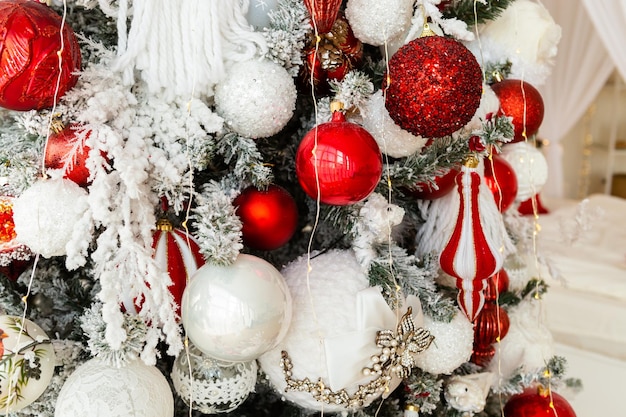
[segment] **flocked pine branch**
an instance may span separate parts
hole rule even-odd
[[[231,175],[242,184],[247,182],[251,183],[258,188],[266,188],[273,180],[272,173],[270,167],[266,166],[254,140],[231,132],[222,136],[217,139],[215,153],[221,156],[226,164],[229,164],[232,170]]]
[[[342,102],[345,109],[358,108],[365,103],[374,92],[374,85],[369,77],[364,73],[357,70],[349,72],[341,81],[331,80],[329,82],[331,89],[335,95],[334,100]]]
[[[312,30],[309,21],[309,16],[303,2],[298,0],[279,0],[276,9],[269,12],[270,22],[270,27],[264,29],[263,34],[269,47],[265,57],[284,67],[293,77],[297,76],[302,62],[302,52],[308,35]]]
[[[194,236],[197,240],[201,251],[207,262],[219,265],[229,265],[233,263],[243,247],[241,240],[241,232],[242,224],[240,219],[235,213],[235,208],[232,204],[232,200],[236,197],[236,193],[232,191],[226,191],[222,185],[214,181],[210,181],[204,185],[200,193],[195,198],[196,205],[193,209],[191,218],[194,222]]]

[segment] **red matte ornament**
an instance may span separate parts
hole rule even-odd
[[[551,392],[542,388],[528,388],[521,393],[512,396],[507,402],[504,408],[504,417],[576,417],[576,413],[566,399],[556,392]]]
[[[544,114],[544,105],[543,100],[538,90],[533,86],[525,81],[513,79],[507,79],[490,85],[500,101],[500,109],[497,115],[502,115],[509,116],[513,118],[512,122],[514,127],[514,138],[510,143],[521,142],[531,137],[536,134],[543,120]]]
[[[310,24],[314,27],[317,26],[317,31],[321,34],[326,33],[330,31],[337,17],[342,1],[343,0],[304,0],[305,5],[310,14],[312,20]]]
[[[29,110],[39,110],[50,107],[71,88],[76,84],[78,77],[75,73],[81,69],[81,56],[77,39],[72,29],[66,22],[63,26],[63,49],[61,45],[61,31],[62,19],[55,11],[38,1],[22,0],[5,0],[0,2],[0,106],[12,110],[24,111]],[[57,81],[59,81],[57,94],[55,98]],[[61,51],[59,60],[58,51]]]
[[[537,214],[547,214],[550,212],[543,204],[540,197],[540,194],[536,194],[535,196],[528,199],[520,203],[518,207],[518,212],[523,215],[534,215],[533,199],[537,200],[536,201],[536,206]]]
[[[347,122],[343,113],[339,111],[335,111],[330,122],[321,124],[309,131],[302,140],[296,153],[296,171],[300,185],[308,196],[314,199],[320,198],[321,203],[333,205],[349,205],[363,200],[373,192],[380,180],[382,173],[382,156],[379,148],[374,138],[363,128],[356,124]]]
[[[482,71],[475,57],[465,46],[453,39],[437,36],[429,36],[416,39],[401,47],[390,59],[388,76],[383,87],[387,88],[385,105],[392,119],[402,128],[416,135],[430,138],[443,137],[456,131],[468,123],[479,107],[482,91]]]
[[[89,184],[90,172],[86,165],[86,161],[90,151],[90,147],[77,143],[78,139],[76,135],[78,125],[69,125],[56,133],[52,134],[48,139],[44,159],[44,163],[47,168],[56,169],[64,168],[66,159],[71,158],[71,162],[67,167],[63,177],[71,180],[80,186],[85,186]],[[89,137],[90,132],[86,132],[85,138]]]
[[[491,158],[485,159],[484,168],[484,179],[486,184],[492,192],[497,206],[500,212],[503,213],[512,205],[516,197],[518,189],[517,177],[512,167],[504,158],[497,154],[493,153]]]
[[[453,190],[455,185],[455,179],[459,172],[457,169],[451,169],[444,174],[435,176],[434,181],[436,188],[430,183],[420,183],[416,184],[416,188],[421,188],[408,192],[417,199],[432,200],[441,198]]]
[[[254,187],[249,187],[245,189],[234,199],[233,204],[236,208],[236,213],[242,221],[242,236],[244,244],[252,248],[263,250],[273,250],[282,246],[290,240],[296,230],[298,219],[297,207],[294,199],[285,189],[276,185],[270,185],[267,190],[259,190]]]

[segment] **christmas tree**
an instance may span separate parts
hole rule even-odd
[[[541,295],[546,291],[535,252],[537,196],[548,171],[534,141],[543,117],[543,101],[534,86],[546,81],[561,32],[543,6],[530,0],[208,0],[57,0],[53,1],[1,0],[0,171],[2,198],[0,409],[8,416],[179,416],[224,413],[236,416],[298,416],[342,413],[355,416],[528,416],[553,411],[562,417],[575,415],[557,389],[573,382],[564,378],[565,359],[553,355],[550,335],[541,319]],[[517,211],[521,203],[534,208],[528,217]]]

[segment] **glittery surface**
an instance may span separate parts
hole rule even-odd
[[[58,79],[59,85],[57,99],[74,86],[78,78],[75,72],[81,68],[80,50],[76,36],[66,22],[63,31],[63,45],[60,37],[61,16],[45,5],[38,2],[22,0],[8,0],[0,2],[0,106],[14,110],[27,110],[48,108],[53,105]],[[61,50],[61,73],[59,77],[59,56],[57,52]]]
[[[482,78],[480,66],[470,51],[457,41],[444,37],[432,36],[413,40],[401,48],[391,59],[389,65],[389,82],[386,100],[386,106],[392,119],[400,126],[416,135],[431,137],[441,137],[452,133],[468,123],[480,105],[482,86]]]
[[[500,101],[500,109],[499,114],[509,116],[513,118],[512,122],[514,126],[514,138],[512,142],[520,142],[536,134],[543,120],[544,114],[544,105],[543,100],[538,90],[530,84],[524,81],[512,79],[507,79],[492,85],[491,87],[498,97]]]
[[[13,205],[11,201],[3,197],[0,201],[0,243],[4,243],[9,242],[15,238],[16,234],[14,228],[15,226],[13,220]]]

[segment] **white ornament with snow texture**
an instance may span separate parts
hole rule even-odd
[[[81,218],[88,208],[87,203],[87,192],[71,180],[58,178],[38,180],[14,200],[13,215],[17,240],[27,246],[34,252],[38,253],[45,257],[62,256],[67,253],[66,246],[71,240],[74,226]]]
[[[346,250],[334,250],[314,257],[310,260],[311,269],[308,274],[308,256],[303,256],[292,262],[282,270],[293,297],[293,318],[288,333],[279,345],[259,358],[259,364],[276,390],[285,398],[303,408],[331,412],[347,411],[346,405],[324,404],[315,400],[310,392],[285,391],[287,384],[280,364],[282,351],[286,351],[291,359],[293,366],[291,370],[293,379],[300,380],[307,378],[311,381],[322,380],[330,390],[337,392],[343,389],[352,396],[360,385],[366,384],[376,377],[363,374],[363,369],[372,365],[370,357],[381,352],[376,345],[376,335],[379,330],[395,330],[399,316],[388,307],[378,288],[370,287],[367,275],[363,272],[352,251]],[[418,302],[413,308],[414,321],[419,328],[422,319],[421,308]],[[399,379],[391,381],[389,392],[393,391],[399,383]],[[382,392],[368,398],[366,402],[374,401]]]
[[[251,60],[233,65],[225,79],[216,86],[215,95],[216,110],[230,128],[241,135],[255,139],[271,136],[281,131],[293,115],[297,93],[293,79],[283,67],[273,62],[265,60]]]
[[[517,178],[518,190],[516,201],[521,202],[530,198],[541,191],[548,178],[548,166],[545,158],[541,151],[531,144],[526,142],[518,142],[503,146],[502,152],[502,156],[512,167]]]
[[[429,349],[417,356],[416,359],[417,366],[424,371],[434,374],[450,374],[457,368],[470,359],[473,348],[473,340],[474,336],[473,325],[460,311],[449,323],[437,321],[427,316],[424,317],[424,326],[435,338]]]
[[[384,102],[382,91],[378,91],[372,95],[368,101],[361,110],[363,127],[373,136],[379,146],[380,150],[387,155],[396,158],[405,157],[420,151],[424,146],[428,139],[420,136],[416,136],[398,126],[389,115]]]
[[[166,379],[156,367],[146,365],[137,359],[120,368],[109,365],[99,359],[95,358],[86,362],[73,372],[65,382],[58,396],[54,417],[172,417],[174,413],[174,406],[173,395]]]
[[[204,355],[191,343],[188,354],[184,351],[179,354],[173,366],[171,376],[175,390],[187,405],[192,404],[192,408],[206,414],[226,413],[236,409],[248,396],[254,390],[257,377],[258,366],[255,360],[246,362],[230,363],[215,360]]]
[[[356,37],[363,42],[371,45],[378,46],[382,45],[391,39],[405,32],[411,24],[411,18],[413,14],[413,8],[414,0],[387,0],[383,2],[376,0],[349,0],[347,3],[345,13],[351,28]]]
[[[54,374],[55,362],[55,352],[48,336],[38,325],[27,319],[23,323],[21,317],[2,315],[0,319],[0,345],[3,349],[0,365],[0,409],[4,412],[11,412],[20,410],[37,400],[47,388]]]
[[[232,265],[226,266],[206,264],[193,275],[183,294],[181,310],[182,322],[188,337],[198,349],[211,357],[225,361],[240,362],[253,360],[279,343],[287,332],[292,315],[292,300],[286,283],[280,272],[265,260],[251,255],[240,254]]]

